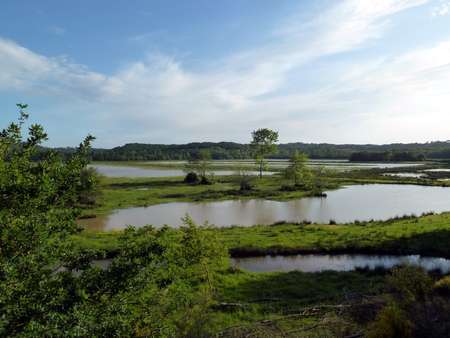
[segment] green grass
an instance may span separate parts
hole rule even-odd
[[[341,303],[345,303],[349,297],[377,295],[383,290],[384,272],[359,271],[355,272],[336,272],[306,273],[300,272],[278,273],[250,273],[238,270],[234,271],[230,269],[218,276],[217,293],[216,298],[218,303],[223,305],[216,306],[213,316],[213,331],[218,332],[239,333],[244,335],[258,329],[270,336],[276,336],[276,332],[271,333],[272,329],[280,330],[284,332],[319,324],[323,318],[335,315],[335,311],[332,307]],[[304,315],[305,309],[315,307],[315,310]],[[234,330],[225,330],[231,326]]]
[[[83,210],[83,215],[93,215],[105,214],[115,209],[130,207],[147,206],[161,203],[176,202],[213,201],[222,200],[259,198],[279,200],[283,200],[299,198],[311,195],[311,191],[282,191],[281,186],[286,183],[282,177],[264,177],[261,179],[257,178],[253,179],[255,186],[254,190],[246,192],[241,192],[236,177],[230,176],[215,177],[215,183],[210,185],[190,185],[183,182],[181,178],[177,177],[171,178],[110,178],[102,177],[100,185],[100,193],[96,204],[93,208]],[[339,186],[337,182],[331,182],[328,188],[333,189]]]
[[[346,252],[398,254],[412,254],[433,255],[445,257],[450,257],[450,213],[418,217],[407,217],[403,219],[395,219],[382,222],[365,222],[358,224],[330,225],[312,225],[284,224],[268,226],[239,227],[218,229],[222,239],[233,255],[237,256],[273,254],[287,254],[311,252]]]

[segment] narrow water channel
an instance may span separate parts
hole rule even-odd
[[[240,258],[233,258],[232,261],[233,266],[252,272],[279,272],[300,271],[304,272],[339,271],[351,271],[360,268],[367,268],[372,270],[376,268],[382,268],[389,269],[395,266],[408,264],[421,267],[428,271],[435,270],[439,270],[443,273],[450,273],[450,260],[444,258],[434,257],[422,257],[418,255],[399,256],[379,255],[346,254],[334,255],[307,254],[309,255],[279,256],[271,256]]]

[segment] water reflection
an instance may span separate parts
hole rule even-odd
[[[179,202],[124,209],[119,209],[107,216],[81,220],[80,223],[91,229],[100,230],[122,229],[127,225],[142,226],[148,224],[159,226],[166,224],[177,227],[182,223],[181,218],[188,214],[198,223],[208,222],[218,226],[269,224],[281,221],[298,222],[306,220],[319,223],[327,223],[331,220],[341,223],[374,219],[381,220],[398,216],[415,214],[419,215],[425,212],[439,212],[450,211],[450,188],[412,185],[402,185],[372,184],[350,186],[339,190],[327,192],[328,198],[304,198],[290,201],[248,200],[240,200],[192,203]]]
[[[444,274],[450,273],[450,260],[438,257],[423,257],[419,255],[407,255],[401,256],[383,255],[343,254],[336,255],[316,254],[308,254],[304,255],[282,256],[247,257],[245,258],[230,258],[232,266],[251,272],[282,272],[299,271],[312,273],[326,271],[351,271],[360,268],[366,268],[372,270],[379,268],[390,269],[396,266],[405,265],[411,265],[421,267],[428,271],[439,271]],[[111,259],[104,259],[102,260],[94,260],[91,265],[103,269],[107,269],[111,263]]]
[[[187,175],[184,171],[180,169],[164,169],[144,167],[137,167],[127,166],[111,165],[93,164],[88,166],[94,168],[100,173],[105,176],[110,177],[181,177]],[[237,171],[229,170],[213,170],[212,173],[219,176],[235,175]],[[274,172],[264,172],[263,175],[272,175]],[[250,171],[249,174],[256,175],[259,173],[255,171]]]
[[[236,258],[232,259],[232,264],[236,267],[253,272],[287,272],[291,271],[314,272],[319,272],[328,270],[337,271],[351,271],[360,268],[367,268],[372,270],[380,267],[388,269],[400,265],[410,265],[419,266],[428,271],[435,270],[439,270],[443,273],[450,273],[450,260],[442,258],[430,257],[422,257],[418,255],[399,256],[346,254],[336,255],[328,255],[310,254],[308,255],[282,256],[272,256],[241,258]]]

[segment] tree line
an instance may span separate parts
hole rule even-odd
[[[431,142],[429,143],[395,144],[381,145],[348,145],[301,143],[294,143],[278,144],[278,152],[268,155],[273,159],[287,159],[291,157],[297,152],[305,153],[311,159],[346,159],[364,161],[413,161],[425,159],[450,159],[450,142]],[[150,144],[132,143],[110,149],[93,148],[92,159],[96,161],[134,161],[169,160],[189,160],[197,155],[202,151],[209,151],[212,160],[250,159],[254,157],[254,150],[250,144],[243,144],[231,142],[198,142],[194,143],[165,145],[167,144]],[[75,152],[75,148],[54,148],[62,156],[69,157]],[[45,154],[50,149],[40,148],[40,154]]]

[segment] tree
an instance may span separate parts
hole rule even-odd
[[[72,301],[71,293],[77,289],[68,282],[68,275],[56,272],[62,265],[77,266],[81,257],[71,243],[70,236],[78,232],[79,228],[75,221],[78,212],[75,207],[79,202],[83,187],[82,172],[86,166],[91,143],[95,139],[91,136],[86,137],[72,157],[65,161],[50,151],[43,160],[34,161],[33,158],[42,142],[48,139],[42,126],[34,124],[29,127],[27,140],[22,138],[22,129],[28,118],[27,105],[18,104],[20,118],[0,132],[0,314],[0,336],[12,336],[23,332],[32,332],[48,315],[63,311]]]
[[[306,186],[310,185],[312,177],[311,170],[307,166],[308,156],[307,158],[306,154],[295,151],[291,158],[290,157],[289,166],[285,169],[284,176],[288,179],[293,180],[295,186],[301,185]]]
[[[277,147],[275,143],[278,142],[278,132],[266,128],[262,128],[252,132],[252,138],[251,147],[253,148],[255,160],[258,166],[259,174],[260,178],[262,178],[262,173],[265,168],[266,163],[264,157],[277,151]]]
[[[196,173],[199,178],[201,184],[208,184],[212,181],[208,178],[212,176],[211,169],[211,158],[212,160],[211,153],[207,150],[201,150],[189,160],[184,169],[187,174],[192,173]]]

